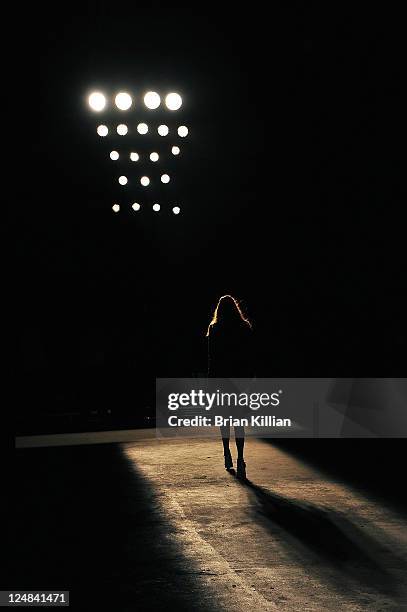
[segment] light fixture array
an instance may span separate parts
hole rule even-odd
[[[88,103],[91,110],[97,113],[109,111],[109,107],[115,108],[118,112],[131,111],[137,111],[143,104],[147,111],[162,108],[172,112],[180,109],[183,102],[179,93],[171,92],[162,97],[156,91],[148,91],[139,99],[124,91],[118,92],[114,97],[110,99],[100,91],[95,91],[88,96]],[[115,122],[113,126],[101,122],[96,129],[98,135],[104,139],[109,136],[152,137],[156,135],[164,137],[176,135],[181,138],[187,137],[189,132],[188,127],[184,125],[180,125],[175,129],[163,124],[155,126],[143,121]],[[117,162],[121,161],[142,162],[147,161],[156,164],[163,160],[163,153],[153,150],[148,153],[143,154],[138,146],[139,151],[124,152],[114,149],[109,152],[110,160]],[[126,188],[138,185],[144,188],[149,187],[152,183],[152,179],[147,174],[136,178],[122,174],[116,179],[119,185]],[[160,173],[158,184],[167,185],[172,180],[167,172]],[[172,144],[170,150],[171,156],[179,156],[181,152],[180,146]],[[136,212],[142,210],[143,206],[138,202],[132,202],[131,209]],[[113,212],[118,213],[123,207],[116,201],[112,207]],[[153,212],[159,212],[161,208],[160,203],[156,202],[152,206]],[[181,209],[178,205],[172,205],[173,214],[178,215]]]

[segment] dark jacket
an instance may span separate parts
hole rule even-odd
[[[208,372],[210,377],[223,378],[252,378],[255,374],[254,337],[252,329],[243,321],[235,317],[234,319],[221,321],[212,326],[208,338]]]

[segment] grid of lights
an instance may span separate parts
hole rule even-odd
[[[93,91],[88,98],[88,103],[91,110],[99,114],[114,107],[120,114],[128,111],[137,113],[144,106],[147,112],[156,110],[161,107],[171,112],[177,111],[182,107],[183,101],[181,96],[175,92],[170,92],[163,96],[155,91],[148,91],[139,98],[125,91],[120,91],[112,98],[99,91]],[[170,128],[167,124],[152,125],[150,120],[137,122],[130,121],[129,116],[126,123],[117,122],[113,126],[100,123],[96,128],[98,136],[102,138],[118,136],[136,135],[152,137],[155,133],[164,138],[170,135],[181,138],[186,138],[190,132],[186,125]],[[114,149],[109,152],[109,157],[114,163],[121,159],[133,162],[145,162],[160,166],[164,155],[163,151],[159,152],[150,149],[150,152],[145,152],[144,148],[140,146],[139,151],[135,150],[125,152]],[[156,179],[146,174],[142,176],[134,177],[123,174],[117,177],[119,185],[128,189],[138,184],[143,188],[160,184],[167,185],[171,180],[170,174],[161,171]],[[138,212],[144,208],[150,208],[155,212],[160,212],[161,206],[158,202],[148,205],[142,205],[138,202],[133,202],[130,207],[134,212]],[[173,144],[169,147],[168,155],[179,156],[181,152],[179,145]],[[113,212],[118,213],[122,209],[121,204],[115,202],[112,206]],[[173,205],[171,210],[174,215],[178,215],[181,210],[180,205]]]

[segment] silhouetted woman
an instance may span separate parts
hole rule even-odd
[[[250,322],[245,316],[237,300],[232,295],[224,295],[219,299],[207,331],[208,345],[208,376],[212,378],[251,378],[254,374],[252,327]],[[235,427],[235,438],[238,456],[237,461],[237,476],[242,479],[246,479],[246,465],[244,459],[244,427]],[[233,462],[230,450],[230,426],[220,427],[224,451],[225,467],[228,471],[233,468]]]

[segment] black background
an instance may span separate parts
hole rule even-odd
[[[209,3],[188,7],[170,3],[128,4],[92,3],[25,9],[8,21],[13,41],[8,60],[16,83],[12,100],[13,183],[9,205],[18,240],[11,260],[17,320],[13,333],[13,365],[17,376],[18,430],[58,428],[49,415],[80,411],[83,425],[64,422],[63,427],[89,427],[88,412],[112,410],[117,425],[132,425],[149,413],[155,376],[188,376],[206,370],[206,328],[219,295],[231,293],[240,299],[255,328],[258,347],[258,376],[401,376],[405,373],[405,198],[402,194],[405,174],[404,114],[405,46],[399,15],[369,8],[278,3],[240,7]],[[118,193],[115,168],[106,155],[108,145],[94,133],[100,119],[89,111],[85,97],[95,88],[110,94],[123,89],[139,95],[147,89],[181,92],[185,101],[180,115],[191,130],[170,192],[182,205],[182,214],[122,211],[115,216],[110,208]],[[92,427],[105,422],[96,415]]]

